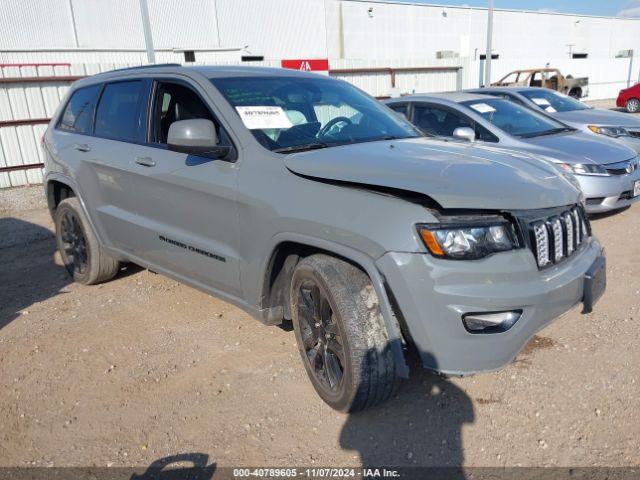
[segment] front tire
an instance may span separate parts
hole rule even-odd
[[[57,206],[55,213],[55,222],[57,246],[66,270],[75,282],[87,285],[96,284],[109,280],[115,276],[119,270],[119,262],[108,255],[100,245],[89,224],[77,198],[72,197],[64,200]]]
[[[625,105],[626,110],[630,113],[637,113],[640,109],[640,100],[639,100],[635,98],[628,99]]]
[[[345,412],[359,411],[384,402],[395,393],[399,385],[399,379],[395,372],[395,363],[375,291],[367,275],[355,266],[328,255],[316,254],[303,259],[297,266],[293,274],[290,297],[293,325],[299,350],[307,373],[318,395],[332,408]]]

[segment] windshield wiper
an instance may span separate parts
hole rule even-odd
[[[561,128],[556,128],[540,132],[538,132],[527,134],[523,134],[519,136],[522,138],[531,138],[540,136],[544,136],[551,135],[563,132],[571,131],[575,131],[575,129],[570,127],[559,127]]]
[[[280,153],[289,153],[305,151],[324,148],[332,146],[326,143],[317,142],[312,143],[283,147],[274,149],[273,152]]]

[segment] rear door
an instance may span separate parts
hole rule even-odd
[[[137,200],[133,177],[132,144],[144,140],[144,116],[149,96],[150,81],[142,79],[108,82],[103,85],[95,115],[95,121],[91,137],[85,138],[80,146],[83,160],[77,170],[78,180],[88,209],[99,236],[104,245],[124,252],[128,255],[134,253],[132,249],[131,238],[136,232],[134,212]]]
[[[147,263],[170,272],[187,280],[236,296],[240,295],[239,266],[237,246],[238,215],[236,202],[237,178],[236,150],[224,127],[218,121],[199,87],[186,79],[158,79],[154,83],[145,142],[134,145],[129,154],[132,165],[132,189],[135,193],[135,223],[137,231],[134,240],[136,255]],[[179,120],[200,119],[212,120],[216,126],[220,144],[232,146],[232,153],[225,159],[214,159],[170,151],[167,147],[167,134],[172,123]]]
[[[55,147],[53,157],[54,161],[61,161],[64,165],[59,169],[76,174],[77,192],[82,199],[88,198],[92,193],[90,188],[86,188],[77,176],[79,171],[86,170],[85,163],[91,160],[91,149],[93,145],[93,121],[98,100],[103,84],[95,84],[75,90],[71,95],[63,112],[52,133]],[[85,202],[88,208],[90,202]]]

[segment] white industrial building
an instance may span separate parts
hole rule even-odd
[[[443,90],[478,86],[486,45],[487,9],[478,8],[357,0],[147,0],[152,40],[158,62],[234,63],[247,62],[279,66],[282,59],[328,59],[331,74],[350,80],[374,95]],[[39,181],[39,169],[2,169],[9,166],[36,165],[42,161],[36,144],[40,134],[69,82],[76,77],[118,67],[147,62],[140,0],[1,0],[0,5],[0,119],[0,188]],[[566,74],[590,77],[589,95],[593,99],[610,98],[640,76],[640,59],[618,58],[623,51],[640,53],[640,19],[604,17],[497,9],[494,18],[493,51],[492,81],[514,69],[549,66],[560,68]],[[460,67],[433,71],[424,67]],[[388,68],[403,67],[391,75]],[[21,83],[12,77],[31,78]],[[32,81],[34,77],[44,77],[42,82]]]

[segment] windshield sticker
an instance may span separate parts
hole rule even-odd
[[[491,113],[496,111],[496,109],[485,103],[477,103],[479,104],[475,104],[471,105],[471,108],[482,114],[487,113]]]
[[[550,105],[550,103],[547,99],[543,98],[532,98],[532,101],[537,105],[541,106],[545,106]]]
[[[546,112],[551,113],[555,113],[558,111],[555,108],[549,105],[545,109]]]
[[[236,109],[245,126],[249,129],[287,129],[293,127],[292,123],[281,107],[277,106],[237,106]]]

